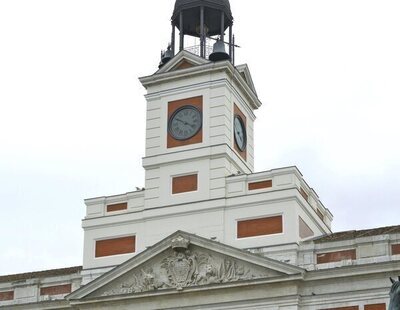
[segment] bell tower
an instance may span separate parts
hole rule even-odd
[[[225,197],[226,177],[232,175],[253,173],[254,163],[253,126],[255,119],[254,111],[261,106],[252,82],[249,70],[246,65],[238,66],[233,65],[234,48],[233,39],[233,18],[228,0],[191,0],[177,0],[172,17],[172,34],[171,43],[167,51],[162,54],[159,70],[150,76],[139,79],[147,90],[146,153],[142,166],[146,169],[145,194],[145,208],[158,207]],[[199,44],[189,47],[185,45],[185,36],[195,37]],[[177,49],[175,36],[179,38],[179,51],[175,54]],[[228,37],[224,32],[229,29]],[[175,35],[177,28],[180,35]]]
[[[313,190],[309,187],[296,167],[289,167],[254,173],[254,133],[255,111],[261,106],[247,65],[235,65],[234,54],[233,18],[228,0],[177,0],[172,17],[172,33],[170,46],[162,54],[160,66],[153,74],[139,79],[146,90],[146,147],[142,165],[145,170],[145,188],[119,195],[86,199],[87,214],[83,222],[85,232],[84,265],[89,280],[96,272],[103,273],[108,267],[118,265],[179,230],[185,231],[238,248],[260,250],[268,247],[268,253],[279,259],[282,244],[293,253],[289,258],[294,264],[297,259],[296,248],[299,241],[329,233],[332,215],[322,204]],[[187,45],[194,40],[199,44],[193,46]],[[274,255],[269,249],[278,246]]]
[[[232,59],[234,51],[233,36],[232,27],[233,23],[233,19],[230,7],[229,0],[224,0],[220,1],[216,0],[210,0],[206,1],[202,0],[193,1],[183,0],[177,0],[171,20],[172,22],[172,36],[171,43],[172,51],[175,52],[175,29],[179,29],[179,52],[185,49],[185,35],[187,35],[199,38],[200,43],[198,51],[200,56],[206,59],[207,53],[207,40],[212,40],[215,36],[219,36],[218,41],[224,42],[225,38],[225,32],[229,27],[229,55],[223,51],[223,59]],[[224,47],[223,43],[220,47]],[[218,53],[222,53],[221,49]]]

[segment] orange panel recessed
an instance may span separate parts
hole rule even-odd
[[[6,301],[13,300],[14,298],[14,291],[6,291],[4,292],[0,292],[0,301]]]
[[[117,204],[107,205],[107,212],[114,212],[118,211],[127,210],[128,205],[126,204],[128,203],[121,203]]]
[[[397,245],[392,245],[392,255],[399,255],[400,253],[400,244],[395,244]]]
[[[126,254],[135,252],[135,236],[129,236],[131,237],[126,237],[104,240],[96,241],[95,257],[102,257],[115,255]]]
[[[244,238],[258,236],[268,235],[282,233],[283,231],[283,223],[282,216],[273,216],[275,217],[270,217],[248,220],[238,221],[237,228],[237,238]]]
[[[271,188],[272,186],[272,180],[267,180],[265,181],[256,182],[250,183],[248,185],[248,189],[251,190],[256,190],[260,189]]]
[[[350,306],[346,307],[339,307],[333,308],[321,309],[324,310],[358,310],[359,308],[359,306]]]
[[[40,289],[40,295],[56,295],[67,294],[71,293],[71,284],[67,284],[65,285],[61,285],[46,287]]]
[[[382,304],[377,304],[365,305],[364,310],[386,310],[386,304],[384,303],[380,303]]]
[[[355,248],[350,250],[338,251],[334,252],[324,253],[317,254],[317,264],[320,264],[334,262],[338,262],[344,260],[355,260],[356,258],[356,252]]]
[[[172,178],[172,194],[176,194],[190,192],[197,191],[198,187],[198,178],[197,174],[192,174],[194,175],[181,176]]]

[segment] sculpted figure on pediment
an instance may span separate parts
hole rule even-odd
[[[228,282],[236,280],[236,271],[237,267],[236,262],[229,259],[224,259],[220,269],[222,271],[220,272],[221,276],[222,282]]]
[[[196,280],[196,284],[199,285],[203,285],[219,283],[221,282],[220,278],[217,273],[216,269],[212,264],[208,263],[203,266]]]
[[[171,250],[165,252],[164,256],[147,263],[147,267],[141,269],[125,276],[123,281],[119,284],[117,288],[107,290],[103,295],[129,294],[173,288],[179,290],[189,287],[254,279],[268,276],[268,272],[265,270],[251,268],[247,263],[240,262],[235,259],[224,256],[222,254],[210,253],[205,249],[194,247],[190,245],[188,240],[178,237],[172,241]]]

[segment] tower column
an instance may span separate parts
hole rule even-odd
[[[184,34],[183,17],[183,12],[181,11],[179,15],[180,31],[180,50],[181,52],[184,48]]]
[[[201,6],[200,9],[200,56],[204,58],[205,56],[205,44],[204,27],[204,6]]]
[[[172,28],[171,41],[171,45],[172,55],[175,55],[175,27],[173,23],[172,24]]]
[[[221,13],[221,38],[220,38],[222,42],[224,42],[224,38],[225,22],[225,14],[222,10]]]
[[[231,61],[233,58],[233,37],[232,39],[233,35],[232,26],[233,25],[229,26],[229,54]]]

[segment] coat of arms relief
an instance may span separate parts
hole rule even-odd
[[[267,277],[272,275],[268,271],[260,267],[258,268],[230,257],[224,256],[222,254],[212,253],[204,249],[191,245],[188,239],[179,236],[172,240],[170,250],[157,260],[130,274],[123,277],[122,283],[120,282],[116,288],[111,288],[102,293],[103,296],[138,293],[166,289],[170,289],[183,290],[183,288],[212,284],[233,282]]]

